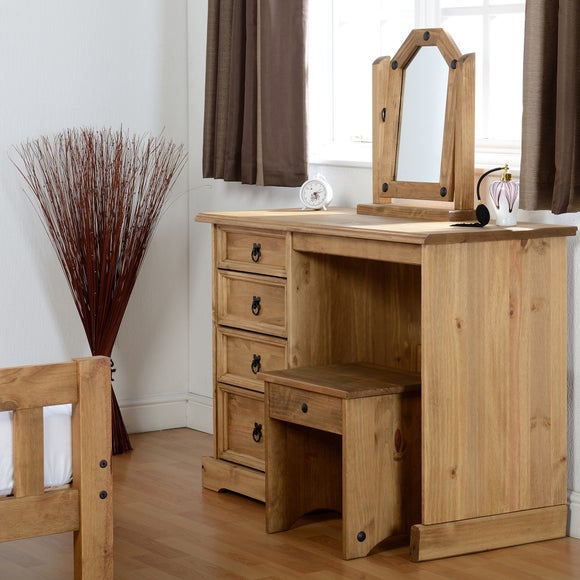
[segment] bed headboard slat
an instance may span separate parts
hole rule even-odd
[[[43,407],[30,409],[21,409],[14,412],[13,419],[13,452],[14,474],[14,497],[20,497],[30,495],[41,495],[44,490],[44,444],[43,421]]]

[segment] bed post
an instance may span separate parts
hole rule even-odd
[[[113,514],[112,491],[111,446],[111,385],[110,362],[107,357],[92,357],[76,360],[79,389],[78,403],[73,406],[73,419],[72,423],[73,435],[73,487],[79,490],[80,503],[79,510],[79,529],[74,532],[74,580],[113,580]]]

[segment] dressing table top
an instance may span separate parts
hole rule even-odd
[[[451,222],[430,221],[358,214],[354,208],[333,208],[326,211],[304,211],[297,209],[254,210],[227,212],[202,212],[196,216],[196,221],[225,226],[234,226],[322,235],[375,240],[419,245],[440,244],[451,244],[482,241],[493,241],[550,237],[574,236],[577,230],[575,226],[533,223],[520,223],[512,227],[501,227],[490,224],[484,227],[454,227]]]

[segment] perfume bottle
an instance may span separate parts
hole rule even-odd
[[[519,205],[519,183],[513,180],[507,164],[502,169],[502,174],[500,179],[491,183],[489,189],[489,196],[492,203],[496,219],[496,225],[501,226],[512,226],[517,224],[517,212]]]

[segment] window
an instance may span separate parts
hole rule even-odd
[[[412,28],[443,27],[449,32],[463,53],[476,52],[476,164],[483,165],[489,163],[519,165],[521,122],[523,46],[525,0],[391,0],[387,2],[379,0],[312,0],[309,4],[309,98],[310,156],[312,161],[329,161],[370,163],[372,131],[371,103],[372,93],[372,63],[379,55],[393,56]]]

